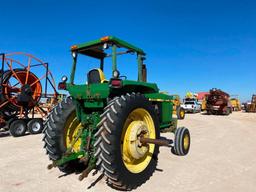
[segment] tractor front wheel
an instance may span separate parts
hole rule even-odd
[[[95,143],[96,151],[96,155],[98,158],[97,165],[103,172],[107,178],[107,183],[112,187],[118,189],[132,190],[146,182],[151,176],[155,170],[157,165],[157,158],[159,151],[159,146],[152,144],[142,145],[140,142],[140,137],[144,137],[154,139],[156,139],[160,137],[158,118],[152,105],[144,95],[132,93],[134,94],[126,94],[116,98],[109,102],[102,115],[101,116],[101,120],[98,125],[99,130],[96,134],[97,139]]]
[[[185,112],[184,108],[183,108],[179,106],[178,106],[176,110],[177,118],[180,119],[184,119],[185,117]]]
[[[177,128],[175,132],[174,145],[174,154],[178,155],[179,156],[183,156],[188,154],[190,147],[190,134],[188,129],[184,127],[179,127],[181,128]]]

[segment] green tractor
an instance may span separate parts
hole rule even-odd
[[[99,170],[105,175],[107,184],[116,189],[132,190],[146,182],[151,176],[156,169],[159,150],[159,146],[165,146],[170,147],[172,152],[177,155],[183,156],[188,153],[190,146],[190,136],[189,131],[186,127],[177,128],[177,119],[172,117],[173,105],[172,101],[173,97],[159,92],[157,85],[146,81],[146,67],[143,63],[146,54],[143,50],[124,41],[112,36],[107,36],[100,39],[82,44],[71,46],[73,64],[69,82],[67,82],[67,77],[63,76],[62,80],[59,84],[59,89],[63,89],[68,91],[70,95],[61,102],[52,110],[44,124],[44,138],[45,148],[52,164],[48,165],[48,170],[56,166],[62,171],[68,173],[80,171],[79,181],[83,179],[93,170],[95,175]],[[117,56],[124,54],[136,54],[138,66],[138,80],[128,80],[126,76],[122,76],[117,69]],[[87,83],[80,85],[74,84],[74,80],[78,56],[85,55],[99,60],[99,68],[90,70],[87,74]],[[104,60],[109,57],[112,58],[112,76],[109,80],[105,79],[104,72]],[[160,137],[160,132],[171,132],[175,134],[174,141]]]

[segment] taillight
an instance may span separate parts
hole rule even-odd
[[[58,85],[58,89],[61,90],[65,90],[66,88],[66,83],[64,82],[60,82]]]
[[[112,79],[110,85],[110,86],[114,88],[118,88],[122,87],[122,80],[120,79]]]
[[[192,105],[192,108],[194,108],[194,105]]]

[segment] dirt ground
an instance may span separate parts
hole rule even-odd
[[[256,184],[256,120],[256,114],[239,112],[235,112],[229,116],[212,116],[197,114],[188,114],[185,120],[179,122],[179,126],[185,126],[190,129],[192,142],[190,153],[184,157],[179,157],[175,156],[171,153],[169,148],[161,147],[159,158],[158,169],[146,184],[140,187],[135,191],[154,191],[163,192],[167,191],[184,192],[200,191],[205,192],[227,191],[238,192],[244,191],[249,192],[255,192]],[[48,170],[45,167],[50,163],[43,148],[42,135],[29,135],[19,138],[15,138],[1,134],[0,139],[0,192],[23,192],[27,191],[48,192],[58,192],[109,191],[114,191],[105,184],[104,178],[100,180],[100,173],[95,176],[90,176],[82,182],[78,181],[78,175],[73,174],[65,176],[58,169]],[[162,136],[168,137],[172,134],[163,134]]]

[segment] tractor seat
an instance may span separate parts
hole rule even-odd
[[[88,80],[88,84],[94,84],[107,82],[107,80],[105,78],[104,74],[102,70],[98,68],[99,69],[93,69],[88,72],[87,76]]]

